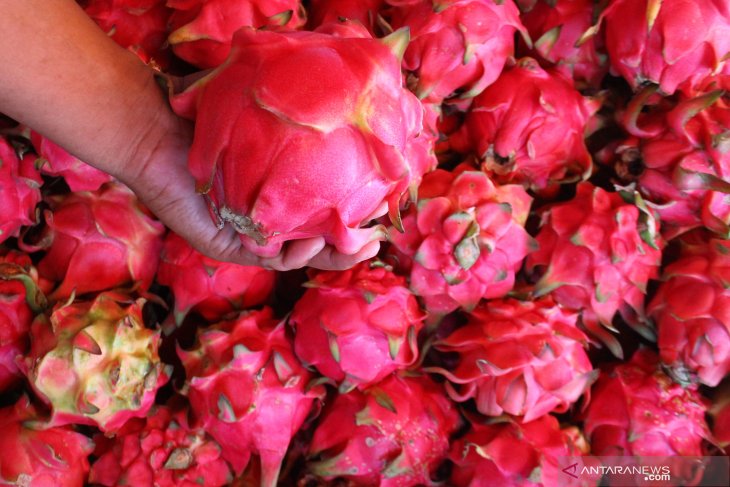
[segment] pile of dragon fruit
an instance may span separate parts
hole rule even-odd
[[[107,34],[164,75],[183,76],[207,70],[202,78],[170,99],[172,110],[196,124],[188,165],[217,225],[233,227],[250,253],[269,258],[296,240],[320,236],[339,253],[351,255],[379,241],[379,255],[344,271],[305,269],[283,272],[214,261],[165,228],[126,187],[72,156],[31,128],[0,118],[0,483],[27,486],[422,486],[549,486],[565,484],[558,459],[567,456],[724,456],[730,436],[730,347],[730,3],[719,0],[86,0],[78,2]]]

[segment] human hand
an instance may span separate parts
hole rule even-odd
[[[238,235],[229,224],[220,229],[214,224],[204,197],[196,193],[194,179],[187,169],[187,155],[192,139],[192,125],[167,110],[156,123],[148,137],[140,141],[140,148],[132,151],[133,159],[116,165],[115,176],[132,189],[144,204],[167,226],[184,238],[199,251],[214,259],[248,265],[254,265],[282,271],[308,266],[330,270],[346,269],[375,255],[379,248],[379,242],[372,242],[355,255],[343,255],[325,243],[322,237],[305,239],[288,242],[277,256],[268,258],[259,257],[248,252],[242,245]],[[176,90],[182,89],[196,78],[172,80]]]

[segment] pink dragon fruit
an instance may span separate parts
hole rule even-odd
[[[150,412],[145,421],[141,420],[130,421],[99,454],[99,458],[92,466],[88,482],[105,486],[130,485],[146,485],[160,487],[194,487],[202,485],[213,487],[220,487],[231,484],[233,476],[230,466],[221,456],[221,448],[201,429],[194,429],[189,426],[187,410],[173,409],[163,406],[156,406]],[[98,442],[111,441],[101,437]]]
[[[543,272],[535,290],[536,297],[550,293],[559,304],[569,309],[580,310],[582,324],[593,334],[604,342],[617,357],[622,357],[621,347],[615,337],[601,327],[612,329],[612,319],[618,311],[638,331],[650,339],[654,338],[653,332],[645,325],[644,298],[648,281],[658,277],[663,245],[658,224],[652,213],[644,206],[626,202],[620,193],[610,193],[587,182],[579,184],[574,199],[553,205],[544,213],[540,231],[536,238],[540,249],[527,256],[527,272]]]
[[[145,328],[142,316],[143,299],[135,301],[124,295],[113,293],[102,293],[92,301],[58,304],[48,319],[45,315],[38,316],[31,326],[31,351],[22,364],[34,391],[52,407],[51,425],[62,425],[71,423],[95,425],[104,432],[115,432],[131,418],[144,416],[153,404],[157,390],[168,381],[170,372],[157,355],[161,333]]]
[[[730,241],[709,238],[701,233],[694,233],[682,239],[682,253],[679,259],[666,267],[662,274],[663,281],[648,308],[648,313],[656,325],[661,359],[669,368],[670,373],[675,380],[683,384],[698,382],[714,387],[730,372],[730,291]]]
[[[450,486],[456,487],[488,487],[498,485],[502,487],[535,487],[565,485],[575,486],[592,485],[585,481],[573,482],[562,473],[561,457],[578,456],[588,453],[588,445],[575,427],[562,429],[556,418],[549,414],[529,422],[519,422],[513,419],[500,422],[484,423],[477,420],[471,422],[471,427],[468,433],[454,442],[451,447],[450,458],[456,467],[452,471]]]
[[[383,12],[394,29],[409,27],[412,39],[407,48],[403,61],[403,68],[413,73],[409,84],[418,97],[429,102],[439,103],[455,93],[462,98],[470,98],[479,94],[497,78],[508,60],[513,54],[515,32],[525,31],[519,19],[519,11],[512,0],[496,1],[490,0],[430,0],[410,1],[385,0],[392,7]]]
[[[474,100],[461,130],[453,135],[451,143],[456,150],[463,152],[475,152],[484,162],[484,169],[499,183],[521,183],[536,190],[544,190],[558,183],[574,182],[588,177],[592,169],[591,157],[585,145],[584,136],[589,118],[597,109],[596,103],[580,95],[569,78],[561,71],[553,69],[544,70],[532,58],[523,58],[517,65],[503,73],[499,79]]]
[[[198,191],[208,197],[214,218],[221,227],[228,222],[240,233],[241,241],[250,252],[264,257],[278,254],[287,240],[322,236],[341,253],[351,255],[384,235],[381,227],[359,228],[390,209],[391,219],[397,221],[401,196],[425,171],[422,160],[436,162],[434,156],[420,158],[417,153],[427,148],[415,141],[420,131],[423,109],[416,98],[403,87],[399,59],[391,50],[403,50],[407,33],[399,31],[384,39],[338,37],[315,32],[282,33],[244,28],[235,35],[230,60],[171,101],[177,113],[196,119],[195,136],[190,155],[190,170],[196,179]],[[419,161],[414,168],[410,161]]]
[[[206,321],[213,322],[220,320],[229,313],[260,305],[267,301],[274,289],[275,273],[260,267],[246,266],[214,260],[194,250],[182,237],[170,232],[164,242],[157,278],[157,282],[171,288],[174,298],[175,321],[179,325],[188,313],[193,311],[201,315]]]
[[[88,437],[76,432],[68,426],[50,427],[43,424],[35,408],[27,396],[23,396],[15,405],[0,409],[0,452],[0,484],[33,487],[76,487],[84,485],[89,468],[88,458],[94,447],[93,442]]]
[[[17,237],[21,227],[36,224],[35,208],[41,198],[40,188],[42,181],[34,166],[34,158],[28,155],[19,160],[14,149],[4,138],[0,136],[0,243],[11,237]]]
[[[414,293],[422,297],[429,312],[438,315],[443,315],[460,307],[473,308],[481,298],[494,298],[506,295],[514,286],[515,274],[520,268],[532,240],[523,227],[531,205],[531,199],[520,185],[495,186],[485,174],[474,170],[467,164],[462,164],[452,172],[436,170],[426,175],[418,190],[419,203],[408,211],[403,218],[404,233],[390,232],[390,238],[395,247],[398,260],[405,269],[410,268],[410,286]]]
[[[724,141],[730,122],[730,100],[723,89],[730,89],[730,76],[722,76],[707,81],[706,90],[687,95],[681,94],[679,102],[669,110],[658,110],[642,115],[643,103],[633,103],[625,116],[627,130],[636,135],[622,143],[618,150],[617,172],[626,180],[636,179],[638,189],[652,205],[662,220],[663,232],[667,239],[699,226],[704,226],[723,236],[730,236],[730,207],[725,200],[730,188],[730,153]]]
[[[46,253],[38,265],[40,276],[60,283],[51,296],[55,300],[65,299],[74,293],[78,295],[129,285],[143,291],[149,287],[157,270],[164,226],[148,214],[130,190],[118,183],[108,183],[96,192],[85,192],[49,197],[50,211],[45,211],[46,227],[38,245],[25,244],[26,250],[47,249]]]
[[[17,383],[23,374],[17,364],[16,359],[25,353],[28,347],[30,327],[35,315],[43,311],[45,304],[45,297],[38,287],[38,279],[37,272],[31,263],[29,256],[15,251],[3,251],[0,247],[0,394]]]
[[[311,0],[309,8],[309,25],[314,28],[331,23],[338,22],[342,19],[352,20],[360,23],[374,36],[375,36],[379,22],[378,16],[380,11],[385,5],[385,0]]]
[[[59,146],[35,131],[31,131],[30,138],[34,148],[39,157],[35,162],[42,173],[52,176],[62,176],[68,185],[72,192],[89,191],[96,191],[105,183],[112,180],[111,176],[85,163],[67,152]]]
[[[607,57],[604,52],[600,37],[594,36],[581,42],[583,36],[591,27],[595,19],[597,4],[592,0],[538,0],[522,11],[521,20],[534,42],[534,50],[542,58],[560,69],[564,69],[574,80],[577,86],[598,88],[608,69]]]
[[[551,299],[522,302],[513,299],[493,300],[472,312],[466,326],[459,328],[447,337],[436,342],[436,350],[459,353],[459,363],[453,369],[433,368],[428,369],[443,375],[452,383],[447,383],[447,391],[454,400],[463,402],[474,397],[478,411],[487,416],[498,416],[504,413],[523,417],[523,422],[530,422],[550,412],[564,412],[585,393],[597,376],[587,355],[588,339],[576,326],[577,314],[561,309]]]
[[[169,63],[169,55],[166,49],[167,26],[171,11],[165,4],[165,0],[83,0],[86,13],[119,45],[135,53],[146,63],[152,62],[165,68]]]
[[[392,375],[381,382],[362,391],[354,390],[347,394],[339,394],[330,402],[322,413],[310,444],[308,470],[316,477],[324,480],[345,479],[349,485],[376,485],[383,487],[433,485],[431,478],[448,453],[449,437],[458,427],[459,419],[458,413],[440,386],[425,376],[403,377]]]
[[[707,407],[695,387],[682,388],[662,372],[658,358],[654,352],[643,348],[635,353],[629,362],[615,364],[603,372],[593,387],[591,400],[584,414],[584,432],[588,437],[593,455],[622,456],[626,455],[649,456],[701,456],[705,454],[706,441],[712,436],[704,419]]]
[[[168,0],[166,4],[174,10],[170,20],[172,31],[169,36],[168,40],[176,55],[202,69],[213,68],[223,64],[231,51],[233,34],[242,27],[265,28],[275,27],[286,30],[293,30],[302,26],[306,21],[306,13],[299,0]]]
[[[606,46],[612,70],[617,74],[625,78],[635,90],[648,83],[657,83],[664,94],[672,94],[681,83],[694,84],[723,67],[730,52],[730,6],[725,0],[714,0],[698,2],[687,0],[612,0],[599,19],[604,25]]]
[[[221,445],[223,458],[231,464],[236,475],[240,475],[249,462],[251,454],[259,454],[261,461],[261,486],[275,487],[283,459],[292,437],[300,428],[316,402],[324,397],[324,386],[310,383],[314,378],[298,361],[286,336],[284,322],[275,320],[269,308],[241,314],[236,319],[219,323],[211,327],[200,330],[196,347],[192,351],[179,350],[178,354],[183,362],[188,380],[187,392],[193,412],[197,419],[196,425],[209,433]]]
[[[290,318],[295,330],[295,350],[299,358],[305,363],[313,366],[323,375],[339,383],[341,392],[356,387],[362,388],[379,381],[396,370],[406,368],[418,359],[417,335],[422,327],[423,315],[414,296],[408,289],[404,278],[396,275],[381,263],[376,261],[362,263],[349,270],[341,272],[319,272],[307,284],[308,290],[296,304]]]

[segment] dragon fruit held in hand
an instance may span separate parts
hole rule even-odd
[[[407,42],[407,32],[399,31],[384,39],[337,37],[315,32],[282,33],[244,28],[236,33],[230,58],[219,68],[171,100],[176,112],[195,119],[195,135],[189,165],[199,192],[206,195],[218,225],[231,224],[240,234],[241,241],[250,252],[266,257],[278,254],[287,240],[322,236],[342,254],[354,255],[370,242],[382,238],[382,227],[359,228],[390,209],[391,220],[398,220],[400,197],[429,167],[413,167],[411,160],[423,160],[413,151],[427,151],[427,146],[415,142],[421,130],[423,109],[417,98],[403,87],[399,56]]]
[[[355,386],[361,387],[378,382],[396,370],[406,368],[416,362],[419,353],[416,338],[423,325],[423,314],[420,310],[416,298],[408,289],[404,278],[396,275],[380,262],[364,262],[349,270],[340,272],[319,272],[307,284],[308,289],[294,307],[290,320],[295,329],[295,352],[304,363],[314,366],[323,375],[340,383],[340,390],[344,392]]]
[[[153,404],[156,392],[169,378],[169,368],[162,363],[158,354],[160,332],[145,328],[142,317],[143,300],[135,301],[124,295],[113,293],[102,293],[92,301],[58,304],[48,319],[44,314],[37,317],[31,328],[31,351],[22,364],[34,391],[52,408],[51,424],[60,425],[72,423],[98,426],[104,432],[115,432],[131,418],[145,416]]]
[[[89,468],[88,456],[92,453],[94,446],[91,439],[75,431],[69,426],[51,427],[43,423],[43,419],[27,396],[22,396],[16,404],[0,410],[0,481],[0,485],[9,485],[29,487],[78,487],[84,485]]]

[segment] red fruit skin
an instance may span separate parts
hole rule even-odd
[[[515,32],[524,30],[519,18],[519,11],[512,0],[496,2],[489,0],[442,0],[435,2],[428,0],[402,2],[404,1],[385,1],[392,6],[383,13],[395,30],[407,26],[410,30],[410,41],[403,59],[403,68],[414,75],[414,91],[419,98],[428,102],[439,103],[456,93],[460,98],[470,98],[476,96],[497,79],[506,62],[513,54]]]
[[[533,58],[523,58],[513,67],[507,70],[490,86],[475,98],[461,130],[452,136],[452,147],[460,152],[476,154],[483,162],[483,167],[494,180],[500,184],[519,183],[536,190],[545,190],[561,183],[568,183],[587,178],[592,171],[592,161],[584,140],[586,128],[590,117],[598,108],[596,103],[580,95],[569,78],[561,70],[541,68]]]
[[[130,419],[144,417],[154,404],[156,393],[170,378],[171,366],[165,366],[159,358],[160,332],[146,328],[142,315],[143,299],[134,300],[124,294],[107,292],[96,295],[92,301],[76,301],[57,304],[51,313],[37,315],[31,326],[31,347],[29,353],[19,363],[36,395],[51,408],[51,416],[48,420],[49,425],[83,424],[98,427],[103,433],[114,434]]]
[[[309,384],[313,377],[296,359],[290,342],[285,335],[284,322],[273,319],[271,309],[241,313],[236,319],[219,323],[211,327],[200,330],[196,347],[192,351],[178,350],[189,381],[187,393],[196,422],[196,426],[204,429],[221,445],[223,457],[231,464],[236,475],[240,475],[246,467],[252,454],[259,454],[262,466],[262,486],[275,487],[282,461],[292,438],[300,428],[317,401],[322,399],[325,392],[323,386]]]
[[[520,18],[534,43],[530,53],[565,71],[578,87],[586,87],[599,88],[601,81],[608,71],[607,58],[601,36],[592,36],[577,46],[578,42],[594,23],[597,5],[593,0],[539,0],[523,9]]]
[[[308,27],[313,30],[322,25],[339,22],[343,19],[347,19],[362,24],[374,38],[376,36],[377,24],[377,18],[381,10],[386,4],[386,0],[312,0],[309,6]]]
[[[565,478],[562,469],[561,457],[576,456],[587,454],[588,447],[575,428],[561,429],[557,419],[549,414],[529,422],[521,422],[514,420],[491,423],[476,421],[472,421],[470,430],[462,437],[452,443],[449,459],[455,464],[450,480],[453,487],[489,487],[495,485],[507,487],[535,487],[559,485],[581,486],[594,485],[587,479],[574,482]]]
[[[200,314],[206,321],[213,322],[221,320],[227,314],[263,304],[270,298],[274,287],[275,273],[264,268],[217,261],[194,250],[182,237],[170,232],[165,239],[156,281],[171,288],[174,298],[175,321],[179,324],[190,311]]]
[[[41,198],[40,189],[42,182],[40,176],[34,166],[35,158],[26,155],[22,160],[18,158],[13,148],[4,138],[0,137],[0,243],[11,237],[17,237],[22,226],[28,226],[36,223],[35,208]]]
[[[648,349],[639,349],[628,362],[612,364],[603,371],[591,392],[591,400],[584,414],[584,432],[588,437],[593,455],[682,456],[701,456],[705,454],[705,441],[712,438],[704,418],[707,406],[695,387],[683,387],[675,383],[662,372],[658,356]]]
[[[234,33],[242,27],[262,28],[286,30],[295,30],[303,26],[306,21],[306,13],[299,0],[168,0],[166,4],[174,10],[170,19],[171,31],[168,40],[177,56],[202,69],[214,68],[222,64],[230,54]],[[287,12],[291,12],[291,17],[287,19]]]
[[[403,217],[404,233],[391,228],[389,237],[396,250],[395,255],[403,272],[410,273],[410,290],[423,298],[426,309],[433,315],[444,315],[460,307],[471,309],[483,298],[496,298],[506,295],[514,286],[515,274],[521,266],[531,244],[531,239],[523,227],[532,200],[522,187],[514,185],[497,186],[483,173],[475,170],[467,164],[462,164],[453,171],[435,170],[425,176],[418,190],[419,205],[413,205]]]
[[[188,424],[187,410],[173,409],[163,406],[155,406],[146,418],[129,422],[114,438],[111,443],[104,448],[95,452],[98,458],[91,467],[89,483],[107,486],[126,485],[153,485],[161,487],[196,487],[202,485],[217,487],[228,485],[234,480],[230,466],[221,458],[221,449],[203,430],[191,428]],[[99,443],[103,443],[107,439],[100,439]]]
[[[59,283],[50,298],[57,300],[65,299],[73,293],[77,295],[111,289],[122,286],[134,286],[141,291],[147,290],[151,284],[157,270],[165,226],[147,214],[131,191],[119,183],[108,183],[96,192],[73,193],[49,198],[51,210],[46,212],[47,227],[41,246],[47,246],[47,252],[37,266],[42,277]]]
[[[709,238],[706,234],[694,232],[682,238],[682,252],[679,259],[666,267],[662,275],[662,282],[647,309],[658,331],[658,344],[662,361],[667,365],[674,379],[684,384],[697,382],[713,387],[717,386],[730,370],[730,291],[727,286],[730,281],[730,241]]]
[[[327,481],[338,478],[347,480],[355,485],[377,485],[383,487],[430,485],[433,474],[448,453],[449,437],[458,427],[459,417],[454,405],[445,394],[442,387],[426,376],[403,377],[393,374],[379,383],[361,391],[356,389],[346,394],[339,394],[324,408],[310,444],[308,469],[313,475]]]
[[[653,0],[612,0],[601,16],[604,26],[606,44],[612,71],[625,78],[635,90],[647,83],[657,83],[664,94],[672,95],[681,83],[693,86],[707,76],[722,69],[725,62],[724,58],[730,50],[730,6],[723,0],[696,2],[689,0],[667,0],[660,2]]]
[[[67,152],[59,146],[35,131],[31,131],[30,139],[39,157],[36,161],[36,165],[40,167],[41,173],[53,176],[62,176],[68,185],[72,192],[89,191],[98,191],[103,184],[112,180],[111,176],[85,163]]]
[[[553,205],[543,215],[541,228],[537,236],[538,249],[527,256],[526,265],[528,272],[545,271],[535,288],[538,295],[551,293],[556,302],[569,309],[580,310],[582,322],[590,332],[602,340],[616,356],[621,356],[621,348],[614,336],[602,329],[601,325],[610,328],[613,317],[619,311],[636,330],[653,338],[645,326],[644,297],[648,280],[658,278],[663,244],[657,222],[652,218],[643,219],[648,215],[632,203],[628,203],[617,193],[610,193],[587,182],[579,183],[574,200]]]
[[[168,20],[172,11],[166,6],[165,0],[85,0],[85,11],[117,44],[135,53],[146,63],[153,63],[163,68],[168,67],[170,59],[169,52],[165,46],[168,29]]]
[[[667,108],[642,111],[644,104],[639,103],[629,108],[624,116],[624,126],[634,136],[625,141],[618,149],[620,157],[617,168],[625,179],[635,179],[640,192],[655,205],[662,222],[663,232],[667,240],[702,225],[723,237],[730,235],[730,205],[725,204],[725,196],[730,190],[730,152],[723,135],[730,126],[730,99],[727,94],[730,84],[730,75],[721,74],[704,80],[699,87],[679,93],[677,101]],[[627,173],[626,166],[638,163],[642,171],[637,177]]]
[[[550,299],[542,299],[530,302],[521,302],[511,299],[490,301],[471,312],[468,323],[434,345],[438,351],[459,353],[459,364],[449,370],[434,367],[428,370],[442,374],[448,379],[447,390],[453,399],[462,402],[474,397],[478,411],[487,416],[499,416],[505,413],[523,417],[521,421],[530,422],[550,412],[563,413],[586,392],[597,376],[587,355],[588,337],[577,328],[577,314],[562,309]]]
[[[207,194],[216,224],[231,223],[239,232],[243,245],[258,256],[276,256],[286,241],[321,236],[341,253],[352,255],[372,241],[382,238],[382,227],[359,228],[388,210],[395,220],[401,195],[428,169],[420,162],[426,159],[435,166],[435,159],[419,142],[423,110],[416,97],[403,88],[399,61],[384,42],[369,38],[345,38],[314,32],[281,33],[243,28],[236,34],[231,58],[217,70],[171,100],[176,113],[196,119],[196,132],[188,164],[201,193]],[[414,168],[408,161],[419,161]]]
[[[37,274],[28,255],[15,251],[4,251],[0,248],[0,394],[15,385],[23,375],[17,364],[17,359],[27,352],[29,337],[30,326],[36,312],[40,310],[43,304],[43,298],[36,288]]]
[[[295,306],[289,319],[295,330],[295,351],[302,362],[315,367],[321,374],[339,383],[342,390],[348,390],[354,387],[362,388],[378,382],[396,370],[407,368],[418,359],[417,335],[422,328],[424,315],[419,308],[416,298],[407,288],[405,280],[377,262],[364,262],[346,271],[317,273],[307,284],[308,289]]]
[[[60,427],[46,427],[27,396],[23,396],[15,405],[0,409],[0,449],[3,453],[0,457],[0,483],[8,485],[21,485],[31,487],[80,487],[84,485],[89,468],[88,457],[92,452],[94,447],[91,439],[73,430],[70,426]]]

